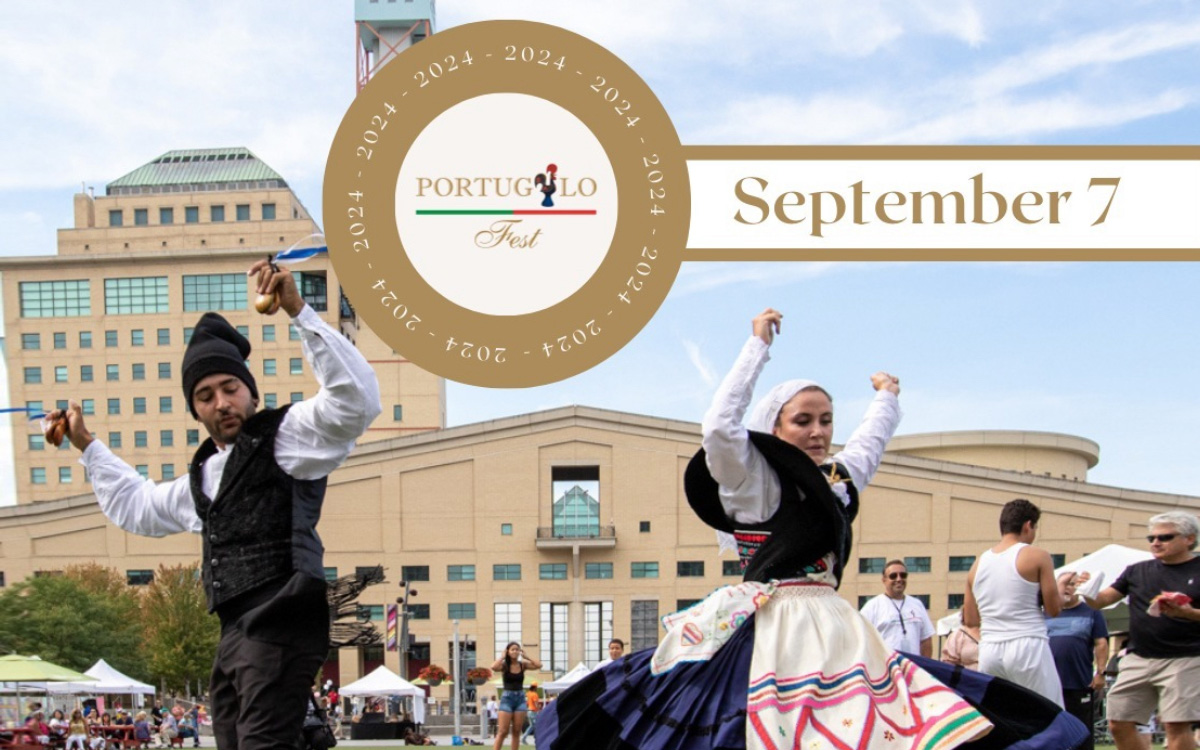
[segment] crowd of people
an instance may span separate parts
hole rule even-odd
[[[200,728],[203,707],[194,703],[187,709],[180,703],[167,710],[161,701],[155,701],[150,711],[139,710],[135,713],[119,705],[111,711],[102,711],[89,702],[82,707],[70,710],[69,717],[63,709],[53,709],[48,720],[40,702],[29,703],[24,723],[30,734],[39,744],[62,747],[66,750],[106,750],[109,746],[120,747],[128,732],[144,747],[168,748],[177,740],[190,741],[193,747],[200,747]]]

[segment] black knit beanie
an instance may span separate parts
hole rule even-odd
[[[193,404],[193,391],[198,382],[209,375],[221,373],[235,376],[246,384],[254,399],[258,398],[257,384],[244,362],[251,352],[251,343],[219,314],[210,312],[204,314],[195,327],[184,356],[182,366],[183,388],[188,407],[194,417],[199,418]]]

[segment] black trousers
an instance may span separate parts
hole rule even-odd
[[[1094,750],[1095,717],[1094,712],[1094,691],[1090,688],[1080,690],[1063,690],[1064,707],[1066,711],[1080,720],[1089,729],[1089,734],[1086,740],[1077,746],[1076,750]]]
[[[325,581],[295,573],[281,588],[270,584],[244,598],[242,604],[254,604],[249,609],[223,610],[221,636],[210,682],[211,712],[215,737],[219,750],[294,750],[301,745],[302,727],[317,673],[329,653],[329,617]]]

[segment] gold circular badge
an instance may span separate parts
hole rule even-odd
[[[492,21],[459,26],[434,35],[396,56],[363,88],[340,124],[327,163],[323,195],[325,231],[332,263],[354,309],[387,344],[423,368],[459,382],[490,387],[525,387],[555,382],[594,367],[628,343],[654,315],[678,273],[687,238],[690,194],[686,166],[677,134],[660,102],[636,73],[600,45],[564,29],[532,22]]]

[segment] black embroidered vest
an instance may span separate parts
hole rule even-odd
[[[203,492],[202,465],[217,449],[211,437],[203,443],[194,456],[190,475],[191,489],[197,513],[203,523],[203,550],[202,573],[210,613],[239,596],[272,582],[281,587],[296,572],[323,581],[323,547],[315,529],[318,522],[327,479],[299,480],[287,475],[274,460],[274,447],[277,430],[289,406],[257,413],[244,423],[223,471],[216,498],[210,499]]]
[[[829,464],[819,467],[802,451],[772,435],[749,431],[751,441],[778,476],[782,494],[779,508],[771,518],[758,524],[733,523],[727,516],[719,498],[719,486],[708,471],[703,448],[693,457],[685,473],[685,488],[689,504],[705,523],[726,533],[758,532],[758,543],[744,549],[739,543],[739,555],[743,556],[744,580],[762,582],[803,576],[807,567],[816,563],[831,551],[836,559],[833,573],[839,582],[852,545],[852,522],[858,511],[858,495],[845,468],[838,464]],[[848,507],[831,490],[830,481],[845,483],[851,500]]]

